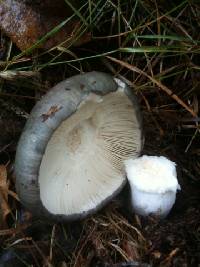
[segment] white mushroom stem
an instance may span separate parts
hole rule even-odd
[[[136,159],[130,159],[125,161],[125,166],[126,170],[127,178],[129,182],[131,190],[131,205],[134,212],[140,215],[145,216],[152,214],[156,215],[162,218],[166,217],[175,203],[176,195],[177,190],[180,189],[180,185],[178,183],[176,169],[176,164],[168,159],[162,156],[143,156]]]

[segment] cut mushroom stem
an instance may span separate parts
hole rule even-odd
[[[165,218],[169,213],[175,202],[176,198],[176,192],[180,187],[177,179],[176,168],[176,164],[168,159],[162,156],[147,156],[145,155],[136,159],[130,159],[125,161],[126,172],[128,180],[130,185],[131,193],[131,202],[132,210],[137,214],[144,216],[150,215],[151,214],[161,218]]]
[[[143,144],[142,135],[141,114],[135,97],[131,90],[123,83],[118,84],[118,80],[107,74],[98,72],[93,72],[75,76],[60,83],[48,92],[36,105],[32,112],[20,139],[17,150],[15,166],[17,191],[23,204],[36,215],[45,215],[68,220],[82,218],[94,212],[104,205],[121,190],[126,181],[123,162],[130,157],[137,157],[140,153]]]

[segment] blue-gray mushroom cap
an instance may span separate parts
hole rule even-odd
[[[126,179],[123,162],[127,159],[136,157],[140,154],[143,143],[141,114],[137,100],[133,92],[127,85],[107,74],[99,72],[91,72],[74,76],[61,82],[51,89],[34,107],[21,135],[17,148],[15,164],[16,186],[18,194],[23,205],[35,215],[54,219],[71,220],[82,218],[98,210],[103,206],[121,190],[125,183]]]

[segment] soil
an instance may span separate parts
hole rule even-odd
[[[2,168],[6,168],[7,175],[6,180],[0,172],[0,188],[2,192],[2,182],[7,189],[3,193],[6,199],[7,206],[1,207],[0,220],[0,267],[42,266],[69,267],[151,267],[158,266],[195,267],[200,266],[200,156],[199,117],[195,118],[182,106],[153,82],[149,82],[147,78],[115,63],[104,57],[39,69],[39,75],[27,77],[18,72],[15,78],[0,78],[1,85],[0,92],[0,164]],[[29,114],[38,99],[56,83],[72,75],[92,70],[105,71],[124,79],[131,87],[137,95],[143,115],[145,142],[142,154],[166,156],[177,164],[178,179],[182,189],[177,193],[177,200],[169,216],[163,220],[153,217],[142,218],[130,212],[127,202],[128,188],[126,187],[118,197],[98,213],[84,220],[71,223],[58,223],[40,220],[24,209],[17,197],[15,187],[14,164],[16,148],[19,138]],[[173,90],[173,92],[198,114],[199,110],[199,92],[200,76],[198,72],[199,58],[194,54],[187,54],[168,55],[164,57],[161,52],[154,55],[134,54],[115,53],[114,56],[145,71]],[[187,6],[178,13],[173,13],[176,23],[167,14],[160,17],[170,30],[186,37],[188,36],[198,40],[199,28],[196,18],[191,12],[198,12],[199,6],[189,1]],[[126,35],[119,38],[95,39],[79,48],[74,48],[69,56],[63,53],[61,61],[72,59],[89,56],[114,49],[121,42],[126,40]],[[9,68],[15,73],[18,66],[27,67],[29,63],[33,66],[32,70],[41,63],[50,61],[57,51],[39,58],[36,56],[42,52],[37,50],[32,55],[22,58],[22,64],[19,62]],[[0,50],[1,70],[5,70],[2,62],[6,62],[9,38],[2,34]],[[112,28],[103,19],[98,21],[98,26],[94,35],[101,37],[106,35]],[[141,9],[134,18],[135,22],[141,21],[152,12]],[[137,34],[152,34],[158,26],[157,21],[152,26],[147,23],[143,32]],[[167,12],[168,4],[163,3],[159,11]],[[149,11],[153,1],[140,1],[146,3]],[[114,16],[109,7],[106,19]],[[162,81],[162,75],[165,71],[170,76]],[[21,52],[14,46],[12,56]],[[130,14],[125,6],[123,15]],[[28,4],[29,0],[21,2]],[[172,0],[169,5],[173,8]]]

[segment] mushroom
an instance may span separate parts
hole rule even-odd
[[[61,82],[51,89],[34,107],[27,122],[18,144],[15,163],[16,187],[22,204],[34,214],[40,216],[46,216],[58,219],[71,220],[82,218],[98,210],[120,191],[126,182],[126,178],[123,161],[131,157],[138,157],[143,145],[141,115],[136,98],[132,91],[127,85],[107,74],[99,72],[90,72],[74,76]]]
[[[145,155],[136,159],[129,159],[125,161],[125,166],[126,170],[127,178],[129,182],[131,190],[131,204],[133,211],[137,214],[144,216],[151,214],[155,215],[159,218],[165,218],[169,213],[175,202],[177,189],[181,189],[177,179],[176,164],[165,157],[161,156],[147,156]]]

